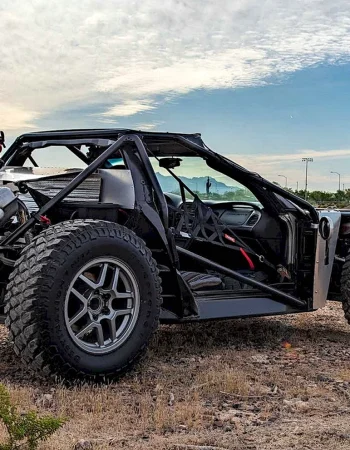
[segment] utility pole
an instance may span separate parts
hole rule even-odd
[[[339,175],[338,176],[338,180],[339,184],[338,191],[342,190],[341,189],[340,174],[340,173],[333,171],[329,172],[331,173]]]
[[[298,188],[298,180],[296,183],[296,187],[297,193],[299,189]]]
[[[279,177],[283,177],[285,180],[285,188],[287,188],[287,182],[288,180],[286,176],[282,175],[278,175]]]
[[[313,162],[313,158],[305,157],[306,158],[302,158],[302,162],[305,162],[306,164],[305,184],[305,197],[304,195],[305,200],[307,200],[307,196],[308,178],[308,164],[309,162]]]

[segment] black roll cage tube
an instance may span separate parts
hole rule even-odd
[[[7,245],[12,244],[25,234],[35,223],[40,221],[40,217],[46,214],[49,210],[66,197],[78,186],[90,176],[96,170],[107,161],[107,159],[127,141],[133,141],[133,136],[129,135],[123,135],[112,144],[98,157],[88,166],[81,172],[65,187],[52,198],[33,215],[29,220],[8,236],[0,243],[3,245]]]
[[[275,288],[267,285],[254,279],[249,278],[237,272],[219,264],[209,259],[196,254],[186,249],[177,246],[176,248],[179,254],[181,254],[195,260],[200,264],[212,268],[218,272],[226,275],[260,290],[271,295],[276,298],[283,304],[301,309],[307,306],[306,302],[301,300]]]
[[[181,196],[182,198],[183,205],[185,212],[187,209],[185,199],[185,190],[196,200],[202,201],[201,200],[197,194],[192,191],[171,169],[167,168],[166,167],[167,172],[179,183]],[[257,257],[259,257],[241,238],[232,231],[234,230],[230,230],[230,232],[233,236],[235,239],[237,244],[241,245],[244,249],[252,254]],[[149,150],[148,150],[151,155],[152,156],[156,158],[159,163],[160,159]],[[266,261],[264,262],[268,264]]]
[[[24,135],[17,138],[5,154],[3,160],[0,161],[0,167],[7,163],[13,156],[19,146],[23,144],[25,140],[37,137],[36,141],[42,139],[40,147],[44,144],[50,145],[54,142],[66,145],[69,149],[68,145],[83,144],[94,142],[95,145],[104,145],[123,136],[143,137],[147,138],[151,137],[155,139],[159,137],[171,140],[176,141],[185,147],[194,150],[198,154],[209,159],[209,167],[217,166],[220,171],[224,170],[223,174],[236,179],[246,186],[248,178],[251,184],[278,194],[294,203],[303,209],[309,211],[310,217],[315,225],[320,221],[316,210],[307,201],[302,199],[265,179],[258,174],[250,171],[223,156],[218,154],[213,151],[202,142],[203,146],[195,142],[186,135],[170,133],[146,132],[130,130],[96,129],[98,130],[72,130],[43,132]],[[23,145],[34,146],[31,142]],[[101,138],[94,138],[97,134]],[[274,201],[278,202],[277,197]],[[108,151],[109,147],[105,150]]]
[[[35,223],[40,221],[40,217],[44,215],[53,207],[60,202],[67,196],[88,177],[99,168],[118,150],[126,143],[133,142],[137,148],[141,159],[144,164],[147,159],[148,163],[144,165],[149,176],[150,182],[154,182],[155,175],[147,157],[147,151],[139,135],[135,134],[123,134],[89,165],[84,169],[64,188],[59,192],[35,213],[29,220],[0,242],[2,246],[11,245],[26,233]],[[177,247],[178,253],[185,255],[194,259],[203,264],[211,267],[251,286],[259,289],[270,294],[281,302],[301,309],[307,307],[306,303],[284,292],[252,279],[209,260],[184,249]],[[261,183],[272,191],[280,194],[303,207],[307,209],[312,213],[313,209],[311,205],[286,191],[248,171],[245,171],[245,175]],[[242,171],[240,167],[220,157],[209,149],[200,146],[187,139],[177,135],[175,138],[185,145],[203,153],[207,152],[209,157],[213,157],[221,166]],[[167,207],[164,195],[160,195],[159,190],[159,184],[153,187],[158,198],[161,209],[162,222],[165,230],[167,231]],[[316,212],[315,222],[318,222],[318,217]]]
[[[220,166],[220,171],[224,168],[229,170],[224,174],[232,178],[232,174],[227,172],[234,170],[236,177],[238,174],[238,181],[245,185],[246,183],[246,179],[249,178],[251,183],[256,184],[271,191],[280,195],[296,204],[302,208],[308,210],[314,223],[319,223],[319,218],[317,212],[308,202],[263,178],[259,174],[249,171],[224,157],[214,152],[206,146],[204,148],[193,142],[181,136],[176,136],[175,139],[177,139],[188,147],[195,149],[202,153],[203,153],[203,149],[211,159]],[[215,169],[214,165],[211,160],[209,166]]]

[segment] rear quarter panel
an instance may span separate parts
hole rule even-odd
[[[341,220],[341,213],[338,211],[318,210],[320,218],[327,217],[330,219],[332,226],[332,233],[328,241],[324,240],[321,236],[318,230],[317,237],[316,255],[315,262],[314,281],[313,304],[313,309],[318,309],[324,307],[326,302],[331,276],[337,243]]]

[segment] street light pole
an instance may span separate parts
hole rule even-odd
[[[307,195],[308,177],[308,164],[309,162],[313,162],[313,158],[312,158],[304,157],[306,158],[302,158],[302,162],[304,162],[306,163],[306,167],[305,184],[305,197],[304,195],[305,200],[307,199]]]
[[[286,176],[282,175],[278,175],[279,177],[283,177],[285,180],[285,188],[287,188],[287,184],[288,180]]]
[[[341,188],[340,173],[333,171],[329,172],[331,173],[339,175],[338,176],[339,187],[338,191],[339,190],[340,192]]]

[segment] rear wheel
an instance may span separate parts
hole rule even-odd
[[[17,354],[35,370],[48,375],[93,377],[117,375],[131,367],[144,352],[151,336],[157,327],[161,301],[160,280],[155,262],[142,240],[127,228],[108,222],[87,220],[68,221],[51,227],[39,235],[23,252],[10,278],[6,300],[6,322]]]

